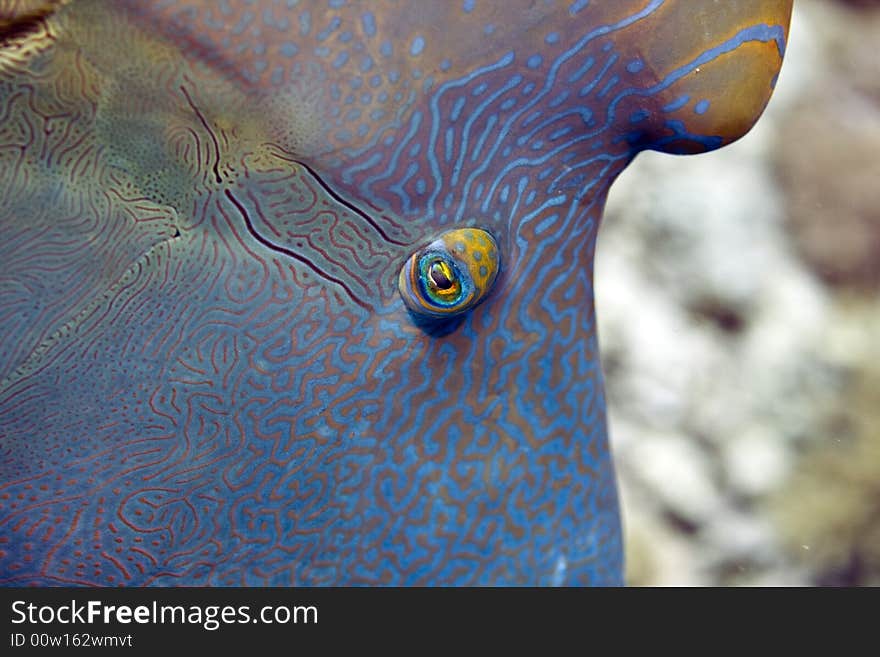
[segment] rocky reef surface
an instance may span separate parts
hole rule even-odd
[[[618,469],[627,540],[627,578],[633,585],[880,585],[880,56],[880,3],[797,0],[786,59],[773,100],[755,130],[734,145],[711,154],[685,158],[643,153],[614,185],[600,234],[596,270],[597,308],[609,402],[610,434]]]

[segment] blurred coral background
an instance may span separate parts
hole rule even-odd
[[[633,585],[880,585],[880,154],[880,1],[796,0],[787,55],[774,97],[755,129],[738,143],[712,154],[683,158],[646,152],[615,182],[600,235],[595,276],[600,336],[608,391],[611,441],[617,463],[627,542],[627,581]]]

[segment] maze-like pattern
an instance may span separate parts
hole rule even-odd
[[[592,258],[604,196],[613,179],[642,147],[687,152],[714,148],[742,134],[766,100],[782,51],[788,3],[752,0],[739,11],[711,14],[710,4],[649,0],[603,3],[418,2],[327,2],[73,3],[7,37],[0,51],[0,525],[0,581],[7,584],[507,584],[620,583],[620,530],[613,473],[606,443],[603,393],[592,304]],[[492,294],[450,335],[432,338],[413,324],[396,291],[397,274],[409,255],[446,229],[479,225],[497,238],[504,263]],[[710,42],[702,29],[669,42],[663,30],[698,20],[702,13],[719,23]]]

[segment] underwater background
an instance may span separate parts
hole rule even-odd
[[[684,158],[643,152],[614,184],[600,234],[595,275],[600,340],[609,401],[610,437],[619,479],[626,539],[627,580],[630,585],[880,585],[880,183],[880,1],[796,0],[784,69],[767,111],[750,134],[732,146],[710,154]]]

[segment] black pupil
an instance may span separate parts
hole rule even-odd
[[[433,264],[430,271],[430,275],[437,288],[443,290],[447,290],[453,286],[453,281],[446,276],[439,262]]]

